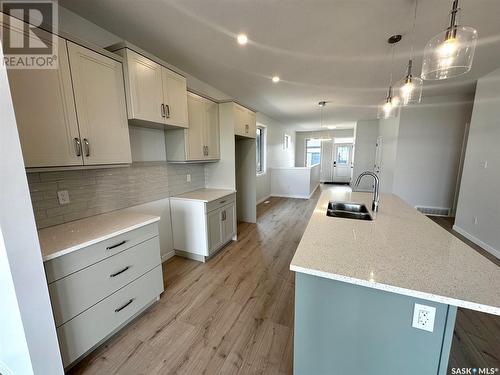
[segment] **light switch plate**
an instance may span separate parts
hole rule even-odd
[[[414,309],[412,327],[426,331],[433,332],[435,319],[436,309],[435,307],[418,304],[416,302]]]
[[[66,190],[62,190],[57,192],[58,200],[60,205],[62,205],[70,203],[69,192]]]

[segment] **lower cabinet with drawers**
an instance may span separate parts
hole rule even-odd
[[[171,206],[173,237],[174,247],[176,254],[200,261],[205,261],[232,240],[236,235],[236,201],[235,194],[232,193],[210,201],[199,199],[187,199],[181,196],[177,197],[171,197]]]
[[[45,269],[63,363],[66,368],[81,358],[109,337],[157,300],[164,289],[161,264],[159,240],[157,223],[152,223],[45,262]]]

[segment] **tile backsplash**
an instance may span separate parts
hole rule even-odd
[[[42,228],[152,201],[204,187],[205,183],[205,169],[203,164],[168,164],[164,162],[141,162],[125,167],[61,171],[53,172],[31,172],[27,174],[30,191],[37,227]],[[60,206],[56,193],[61,190],[68,190],[70,202]],[[187,174],[191,175],[191,181],[187,182]]]

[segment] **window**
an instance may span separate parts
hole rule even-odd
[[[265,142],[265,128],[261,127],[257,127],[256,134],[256,164],[257,174],[261,174],[265,172],[265,158],[264,154]]]
[[[319,139],[306,139],[306,167],[309,167],[320,163],[321,151],[321,140]]]
[[[289,149],[291,139],[290,135],[286,134],[284,136],[283,145],[283,149],[285,150]]]
[[[349,156],[350,150],[352,146],[350,145],[340,145],[336,147],[337,154],[336,157],[336,162],[337,166],[347,166],[349,160]]]

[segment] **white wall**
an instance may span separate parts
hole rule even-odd
[[[295,151],[295,167],[305,167],[305,140],[308,138],[335,138],[354,137],[354,129],[339,129],[337,130],[329,130],[300,132],[296,132]]]
[[[366,121],[358,121],[356,126],[355,133],[354,158],[353,179],[355,180],[363,171],[373,171],[375,162],[375,147],[379,131],[379,120],[368,120]],[[372,190],[372,180],[366,178],[361,181],[359,186],[359,190]]]
[[[396,168],[396,157],[398,149],[399,122],[400,120],[399,116],[392,118],[379,120],[379,134],[382,138],[382,153],[379,177],[380,177],[380,191],[386,193],[390,193],[394,192],[394,176]]]
[[[320,165],[318,164],[311,167],[291,167],[273,168],[271,175],[271,195],[280,197],[299,198],[308,199],[319,185],[320,179]]]
[[[0,111],[1,115],[0,138],[0,230],[3,237],[0,241],[1,293],[0,298],[0,372],[18,374],[63,374],[63,370],[42,259],[28,187],[7,76],[5,69],[0,67]],[[0,60],[4,58],[0,46]]]
[[[401,112],[400,119],[396,161],[393,185],[395,193],[411,205],[447,208],[453,207],[460,158],[465,128],[470,120],[473,96],[460,96],[433,97],[424,99],[420,105],[405,107]]]
[[[294,165],[295,149],[295,132],[290,130],[284,125],[276,121],[261,113],[257,113],[257,125],[265,127],[265,171],[257,176],[256,186],[257,192],[257,203],[261,202],[271,195],[271,175],[273,167],[290,167]],[[288,150],[283,149],[283,142],[285,134],[291,136],[291,140]]]
[[[478,80],[470,127],[465,160],[460,189],[455,225],[455,229],[476,243],[500,258],[500,199],[499,195],[500,189],[500,150],[499,146],[500,134],[500,68]],[[477,224],[474,224],[474,218],[477,218]]]

